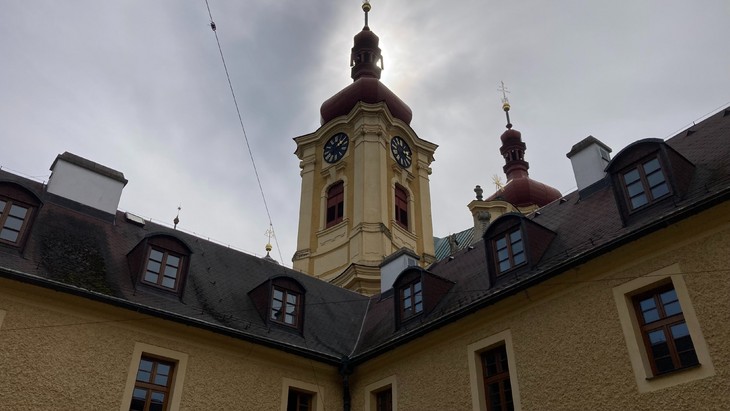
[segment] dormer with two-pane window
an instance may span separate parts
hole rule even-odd
[[[136,286],[148,287],[174,293],[178,295],[182,294],[183,288],[188,270],[191,249],[181,240],[168,234],[152,234],[144,239],[128,253],[127,257],[133,280]]]
[[[403,271],[396,279],[393,285],[394,299],[394,308],[396,320],[396,328],[400,328],[404,324],[427,315],[431,312],[454,285],[454,282],[441,277],[427,271],[417,266],[412,266]]]
[[[248,293],[260,315],[266,324],[272,325],[302,332],[304,320],[304,306],[306,290],[298,281],[290,277],[284,276],[278,276],[270,279],[259,285]]]
[[[34,218],[36,210],[40,207],[41,203],[40,199],[32,192],[19,184],[11,182],[0,182],[0,244],[14,248],[22,249],[28,234]]]
[[[695,166],[683,156],[660,139],[644,139],[631,144],[618,153],[605,169],[611,180],[618,208],[625,225],[629,225],[634,219],[641,218],[645,210],[667,207],[673,207],[676,202],[684,198],[694,173]]]
[[[496,284],[506,278],[513,278],[520,273],[527,271],[538,264],[543,255],[556,235],[556,233],[519,213],[509,213],[501,216],[489,226],[484,235],[490,280],[491,285]]]

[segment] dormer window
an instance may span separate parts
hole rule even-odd
[[[671,208],[686,195],[694,176],[695,167],[690,161],[664,141],[660,139],[644,139],[631,144],[619,152],[606,167],[605,171],[609,175],[617,206],[624,225],[630,225],[636,220],[646,218],[648,213],[663,212]]]
[[[490,282],[492,286],[504,279],[510,279],[537,265],[556,236],[556,233],[533,220],[519,213],[507,213],[494,220],[485,231],[484,237]]]
[[[429,315],[453,286],[453,282],[429,272],[417,266],[411,266],[402,271],[395,280],[393,284],[393,308],[397,329],[404,324]]]
[[[172,290],[176,290],[178,286],[181,275],[181,265],[183,257],[163,249],[154,247],[150,247],[143,282]]]
[[[10,182],[0,182],[0,244],[3,244],[15,247],[22,247],[25,239],[30,229],[36,209],[41,206],[41,201],[35,194],[26,188],[18,184]]]
[[[521,230],[518,228],[517,230],[504,234],[504,236],[494,241],[494,247],[496,254],[496,258],[499,274],[503,273],[526,262],[525,250]]]
[[[408,284],[400,289],[401,313],[401,319],[404,320],[419,314],[423,311],[423,303],[422,284],[420,278],[419,279]]]
[[[294,327],[298,327],[300,312],[300,308],[301,294],[292,290],[288,290],[278,286],[273,286],[272,293],[270,320]]]
[[[134,280],[140,284],[178,293],[182,292],[188,269],[191,251],[187,245],[175,237],[165,234],[153,234],[139,243],[127,256],[130,269],[134,276]]]
[[[331,186],[327,191],[326,218],[326,223],[325,228],[333,226],[341,222],[344,216],[344,183],[340,181]]]
[[[658,157],[642,163],[622,174],[623,182],[626,191],[630,209],[635,210],[653,202],[669,194],[670,190],[660,163]]]
[[[298,281],[291,277],[287,276],[278,276],[269,279],[255,287],[248,294],[261,318],[265,323],[287,329],[295,329],[302,333],[305,314],[305,302],[306,290]]]
[[[6,198],[0,197],[0,241],[15,245],[20,241],[27,224],[29,213],[29,207],[21,203]]]

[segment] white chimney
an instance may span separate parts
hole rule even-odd
[[[100,210],[110,214],[115,214],[117,210],[123,188],[128,182],[124,177],[123,173],[101,165],[68,152],[64,152],[57,157],[50,168],[52,172],[47,187],[48,192]]]
[[[420,258],[412,251],[406,248],[401,248],[401,249],[387,257],[384,260],[380,265],[381,275],[381,292],[385,292],[392,287],[395,280],[402,271],[411,266],[417,266]]]
[[[610,156],[611,148],[592,136],[589,136],[578,143],[574,145],[570,151],[566,155],[571,161],[578,189],[580,191],[605,178],[605,168],[610,160]]]

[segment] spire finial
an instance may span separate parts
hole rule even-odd
[[[370,11],[371,7],[369,0],[363,0],[362,8],[364,12],[365,23],[365,27],[368,27],[368,12]]]
[[[265,248],[267,252],[267,256],[268,258],[270,252],[272,249],[271,240],[274,235],[273,226],[272,227],[271,223],[269,227],[264,234],[268,236],[268,241],[265,247]]]
[[[173,221],[174,225],[174,228],[175,230],[180,220],[179,218],[179,214],[181,209],[181,203],[177,208],[178,211],[176,216]]]
[[[503,81],[501,81],[501,86],[497,90],[502,92],[502,107],[505,112],[507,121],[506,128],[511,130],[512,126],[509,116],[510,104],[506,94],[510,92],[506,87]]]

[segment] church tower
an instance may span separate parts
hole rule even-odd
[[[321,127],[315,132],[295,138],[302,179],[297,247],[293,260],[293,268],[343,287],[366,294],[373,294],[381,291],[380,266],[384,259],[397,251],[406,250],[408,254],[417,258],[417,264],[424,267],[435,261],[429,181],[436,145],[418,137],[410,125],[412,110],[379,80],[383,63],[378,37],[368,27],[369,2],[364,2],[365,24],[361,32],[356,35],[351,53],[351,84],[324,102],[321,107]]]

